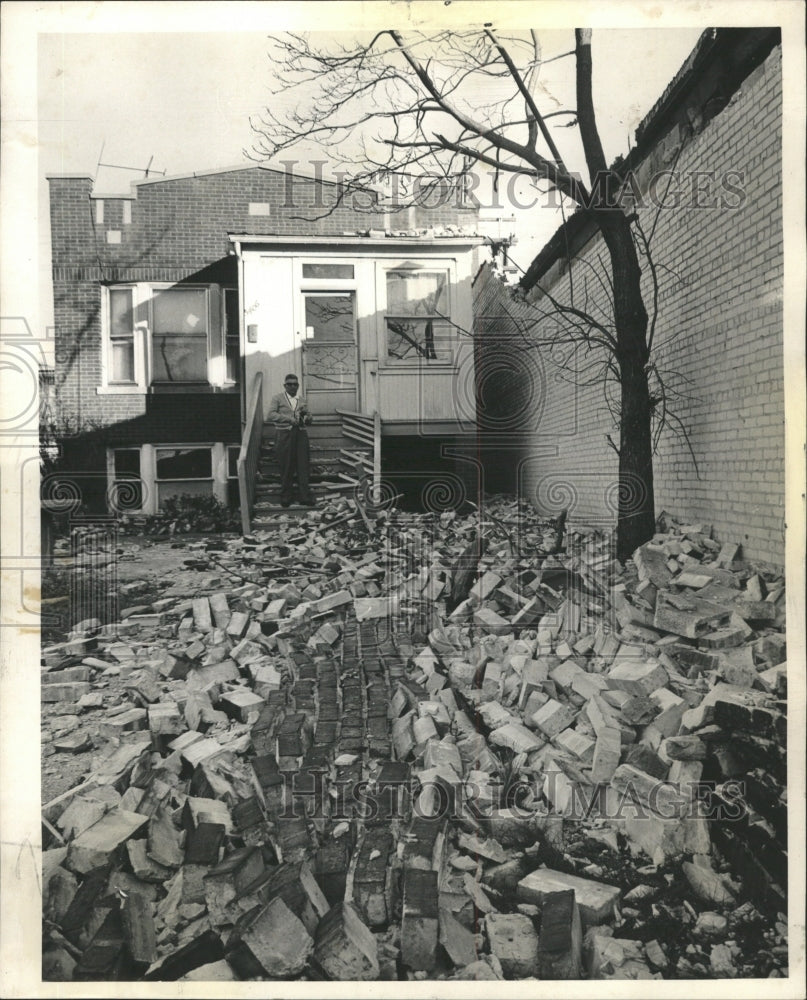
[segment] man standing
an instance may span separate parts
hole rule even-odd
[[[281,482],[280,501],[282,506],[288,507],[291,502],[294,478],[296,473],[301,503],[306,506],[314,506],[315,502],[309,488],[309,472],[310,450],[306,426],[311,423],[311,416],[304,398],[298,396],[299,382],[297,376],[292,373],[285,377],[283,391],[274,395],[270,401],[269,416],[276,428],[275,449],[280,471]]]

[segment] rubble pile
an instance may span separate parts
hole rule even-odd
[[[189,542],[186,565],[199,571],[195,591],[167,585],[162,599],[122,609],[117,623],[79,622],[65,643],[43,650],[43,744],[47,763],[81,753],[89,763],[83,780],[43,808],[43,978],[49,980],[448,979],[713,978],[787,975],[786,678],[783,578],[775,570],[742,562],[736,546],[715,543],[707,526],[661,521],[659,533],[621,566],[603,532],[558,522],[540,522],[528,506],[499,499],[471,517],[356,512],[345,499],[303,519],[279,518],[275,529],[241,539]]]

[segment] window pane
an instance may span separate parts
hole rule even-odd
[[[114,452],[114,467],[116,477],[126,475],[140,477],[140,453],[139,449],[116,449]]]
[[[194,496],[201,495],[211,495],[213,492],[213,486],[212,482],[161,482],[157,484],[157,492],[158,510],[165,500],[170,497],[186,494]]]
[[[123,289],[110,289],[109,295],[110,311],[110,333],[113,338],[133,336],[134,323],[133,316],[133,293],[131,288]]]
[[[155,334],[166,333],[202,336],[207,334],[207,294],[205,289],[173,288],[156,292],[153,301],[153,328]]]
[[[352,293],[339,294],[335,293],[323,295],[305,295],[305,320],[309,341],[313,340],[315,343],[354,342],[354,314]]]
[[[450,360],[451,356],[450,324],[430,319],[425,320],[387,317],[386,321],[387,335],[387,356],[392,360]]]
[[[133,341],[112,341],[112,382],[135,382],[134,367],[134,354]]]
[[[199,382],[206,382],[208,377],[207,372],[207,338],[161,335],[155,334],[152,339],[153,347],[153,381],[182,382],[192,381]]]
[[[412,271],[389,271],[387,275],[387,314],[398,316],[427,316],[447,312],[445,301],[446,275],[442,272]]]
[[[174,480],[208,478],[212,476],[211,448],[204,448],[172,449],[158,449],[156,453],[157,479],[164,480]]]
[[[303,263],[302,268],[303,278],[316,279],[354,279],[354,266],[350,264],[320,263]]]
[[[109,500],[114,511],[121,513],[128,513],[139,511],[143,505],[143,485],[140,474],[140,449],[116,449],[113,454],[114,466],[114,476],[113,485],[109,495]]]

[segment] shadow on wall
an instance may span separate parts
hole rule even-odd
[[[107,479],[107,449],[134,449],[144,444],[189,445],[222,441],[231,445],[241,441],[240,394],[232,393],[169,395],[149,394],[144,397],[144,412],[136,417],[58,438],[58,454],[46,458],[43,464],[41,499],[43,506],[61,510],[80,507],[96,513],[106,513],[111,507],[121,513],[132,512],[139,507],[136,491],[113,496]]]

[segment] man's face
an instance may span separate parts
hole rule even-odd
[[[284,382],[285,389],[289,396],[295,396],[298,390],[299,384],[297,380],[288,380]]]

